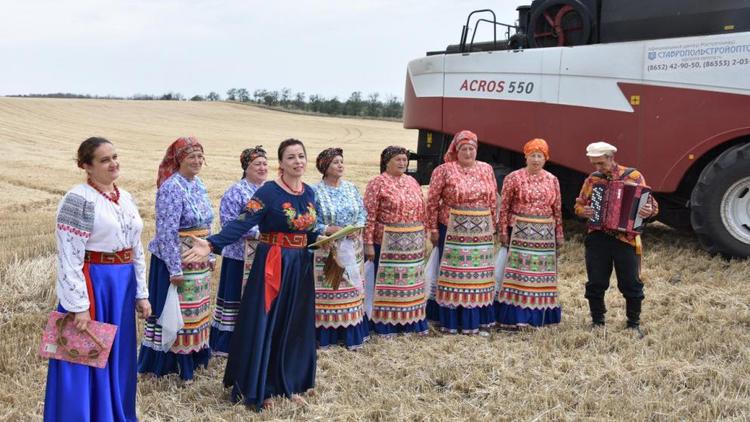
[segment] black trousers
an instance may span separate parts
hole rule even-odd
[[[594,231],[587,235],[585,242],[585,256],[588,281],[585,286],[585,297],[590,300],[597,301],[603,300],[606,291],[609,287],[611,274],[614,266],[618,288],[624,297],[632,302],[640,302],[644,297],[643,284],[639,278],[640,259],[632,245],[627,244],[608,234],[601,231]]]

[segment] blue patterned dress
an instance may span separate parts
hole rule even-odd
[[[288,396],[306,391],[314,386],[316,366],[315,314],[312,254],[305,246],[316,239],[318,234],[314,191],[306,184],[302,195],[291,195],[274,182],[268,182],[259,188],[243,213],[223,227],[221,232],[207,238],[216,252],[238,240],[257,224],[262,235],[241,301],[238,319],[232,336],[224,379],[224,385],[232,388],[232,399],[259,408],[265,399],[276,395]],[[303,244],[276,246],[264,240],[265,236],[294,238]],[[277,294],[266,302],[269,287],[272,283],[267,273],[281,272]],[[280,263],[275,266],[269,257],[280,256]]]
[[[236,324],[242,292],[246,239],[256,239],[259,234],[257,226],[252,228],[239,240],[223,249],[222,254],[221,272],[209,341],[213,354],[224,355],[228,353],[231,336]],[[259,187],[251,183],[244,178],[228,188],[220,201],[220,220],[223,227],[236,219],[246,206]]]
[[[342,344],[351,350],[361,346],[369,335],[369,322],[364,314],[363,253],[362,234],[358,233],[356,237],[352,238],[357,262],[359,282],[353,282],[345,270],[338,289],[334,291],[326,279],[323,271],[328,250],[324,249],[317,250],[314,257],[315,295],[316,307],[315,311],[316,333],[317,341],[320,347],[326,347],[332,344]],[[319,229],[322,234],[328,225],[335,225],[343,228],[348,225],[364,227],[366,220],[366,213],[361,195],[353,183],[343,180],[338,187],[331,186],[322,181],[312,187],[316,194],[316,203],[319,210],[318,217]]]
[[[154,313],[147,321],[138,360],[138,372],[143,373],[153,373],[158,376],[178,372],[183,380],[193,379],[193,369],[200,365],[207,366],[211,353],[208,343],[210,323],[210,290],[211,272],[206,264],[184,264],[181,259],[181,248],[190,243],[190,238],[181,237],[181,233],[191,232],[196,233],[209,231],[213,220],[213,211],[205,186],[199,177],[189,180],[176,172],[159,187],[156,197],[156,237],[148,244],[152,255],[149,273],[149,295]],[[178,290],[184,326],[179,332],[173,345],[169,348],[162,344],[161,326],[156,322],[163,310],[170,284],[170,276],[184,276],[184,283]]]

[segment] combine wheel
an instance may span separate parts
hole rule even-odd
[[[588,8],[577,0],[546,0],[542,5],[536,7],[530,18],[528,39],[530,47],[543,47],[583,45],[588,43],[592,32],[592,15]]]
[[[717,253],[730,257],[750,257],[750,144],[742,144],[731,148],[721,154],[704,168],[691,196],[691,223],[702,245],[711,253]]]

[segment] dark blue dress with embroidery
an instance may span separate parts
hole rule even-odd
[[[313,264],[312,253],[306,248],[281,248],[281,283],[278,294],[266,312],[265,286],[266,260],[272,245],[260,241],[241,301],[237,325],[231,340],[223,385],[232,388],[232,399],[259,408],[265,399],[278,395],[289,396],[296,393],[302,393],[314,386],[316,367],[316,351]],[[290,195],[275,182],[268,182],[258,189],[244,211],[233,221],[225,225],[218,234],[208,237],[216,252],[239,239],[257,224],[261,233],[281,232],[307,234],[308,244],[317,238],[315,198],[313,190],[306,184],[301,195]]]

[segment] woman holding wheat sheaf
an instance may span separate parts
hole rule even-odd
[[[56,290],[59,303],[58,311],[73,313],[75,324],[79,330],[85,330],[90,319],[118,326],[106,367],[99,368],[53,359],[49,363],[44,409],[44,421],[137,421],[135,401],[137,380],[135,347],[137,340],[134,314],[136,310],[141,318],[148,318],[151,312],[146,283],[144,254],[140,239],[143,223],[132,196],[115,184],[120,169],[117,152],[111,142],[101,137],[92,137],[81,143],[78,150],[77,165],[87,172],[87,183],[76,186],[63,197],[58,208],[56,221],[57,259],[57,277]]]
[[[369,323],[364,313],[363,263],[364,259],[361,229],[344,238],[335,241],[333,247],[317,249],[314,255],[315,298],[316,306],[315,316],[317,341],[319,346],[324,348],[332,344],[341,344],[351,350],[360,348],[369,336]],[[316,204],[319,211],[318,216],[319,232],[329,235],[347,226],[365,227],[366,213],[361,195],[354,184],[342,179],[344,171],[344,163],[343,150],[339,148],[327,148],[319,154],[316,161],[316,167],[323,177],[320,183],[313,185],[316,195]],[[339,258],[347,254],[351,255],[351,262],[342,266]]]

